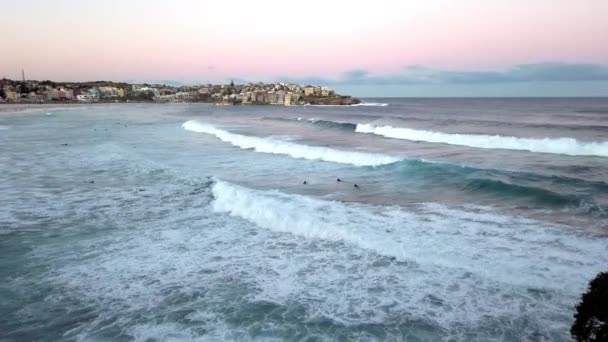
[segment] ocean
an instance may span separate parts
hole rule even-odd
[[[0,114],[0,341],[569,341],[574,309],[589,282],[599,271],[608,271],[608,99],[368,99],[359,106],[214,106],[203,104],[120,104],[37,108]]]

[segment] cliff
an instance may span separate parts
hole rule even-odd
[[[348,96],[342,96],[320,97],[313,96],[311,97],[303,97],[302,100],[304,102],[313,105],[350,105],[362,103],[359,99]]]

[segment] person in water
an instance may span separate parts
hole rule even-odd
[[[354,187],[355,188],[357,188],[358,190],[359,187],[355,182]]]
[[[306,185],[307,183],[306,179],[304,182],[303,180],[303,184]]]
[[[339,178],[337,178],[337,182],[341,182],[343,181]]]

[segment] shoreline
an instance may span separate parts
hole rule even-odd
[[[109,105],[124,104],[145,104],[162,105],[175,104],[186,105],[201,104],[220,107],[227,106],[278,106],[282,105],[266,104],[242,104],[234,105],[230,104],[222,105],[218,105],[214,103],[204,102],[153,102],[143,101],[141,102],[101,102],[79,103],[74,102],[56,103],[0,103],[0,114],[21,112],[28,110],[38,110],[46,108],[75,107],[83,107]],[[283,107],[303,107],[307,106],[314,107],[350,107],[367,106],[365,102],[354,104],[335,105],[315,104],[309,104],[285,106]],[[388,104],[381,104],[384,106]]]
[[[57,108],[69,106],[80,107],[86,107],[90,105],[107,104],[109,103],[45,103],[0,103],[0,114],[13,113],[21,112],[29,110],[38,110],[48,108]]]

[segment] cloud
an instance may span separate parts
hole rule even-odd
[[[608,67],[600,65],[590,64],[543,63],[537,64],[527,64],[515,66],[506,71],[500,72],[467,72],[443,71],[438,74],[440,80],[442,80],[453,83],[476,83],[522,82],[555,81],[579,81],[608,80]]]
[[[392,74],[373,74],[367,70],[357,69],[346,72],[334,79],[315,77],[296,79],[282,76],[281,80],[287,80],[302,83],[333,85],[403,85],[426,84],[473,84],[496,83],[531,82],[547,82],[556,81],[565,82],[588,81],[608,81],[608,66],[592,64],[546,63],[516,65],[504,71],[456,70],[433,69],[422,66],[405,66],[400,72]]]
[[[344,78],[355,80],[360,79],[364,79],[370,76],[370,75],[369,71],[361,69],[357,69],[355,70],[347,71],[344,75],[343,74]]]

